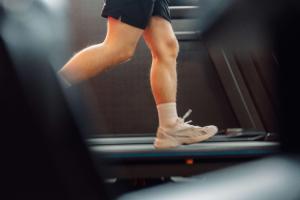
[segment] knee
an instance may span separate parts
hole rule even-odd
[[[116,54],[116,55],[121,63],[122,62],[123,62],[131,60],[134,55],[135,51],[135,47],[131,46],[126,46],[128,47],[118,48]]]
[[[168,62],[176,62],[177,57],[179,52],[179,45],[177,40],[174,36],[174,38],[170,38],[164,41],[160,44],[159,43],[159,48],[153,52],[152,51],[153,57],[153,58],[159,60],[159,61]]]
[[[178,40],[174,37],[175,38],[170,38],[172,39],[167,40],[165,45],[168,47],[166,47],[168,54],[167,52],[168,56],[169,56],[175,59],[177,58],[179,51],[179,47]]]
[[[119,45],[108,43],[104,43],[105,46],[106,44],[107,49],[109,49],[110,54],[113,55],[116,63],[124,62],[130,60],[133,56],[135,52],[136,47],[135,45],[127,44],[119,44]]]

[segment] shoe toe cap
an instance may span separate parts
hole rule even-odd
[[[216,126],[212,125],[208,126],[207,125],[207,129],[211,132],[214,133],[214,134],[218,132],[218,128]]]

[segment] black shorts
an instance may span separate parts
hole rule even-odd
[[[147,27],[149,20],[152,16],[159,16],[165,19],[171,23],[170,11],[168,6],[170,0],[104,0],[104,4],[101,15],[106,18],[109,16],[120,20],[125,23],[141,29],[145,29]]]

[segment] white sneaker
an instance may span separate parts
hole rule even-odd
[[[155,148],[161,149],[168,148],[173,148],[183,144],[191,144],[200,142],[208,139],[215,135],[218,131],[217,127],[212,125],[203,127],[190,125],[189,123],[193,121],[184,122],[185,119],[191,114],[192,110],[189,110],[182,118],[178,118],[176,123],[173,127],[167,128],[163,128],[159,127],[157,131],[157,136],[154,143]]]

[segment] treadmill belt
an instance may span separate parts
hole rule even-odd
[[[138,158],[143,159],[156,158],[160,158],[164,157],[169,159],[170,158],[191,157],[195,158],[197,157],[201,158],[210,157],[245,156],[257,156],[268,155],[273,153],[278,150],[279,144],[276,142],[252,141],[246,142],[220,142],[200,143],[189,145],[184,145],[176,148],[170,149],[155,149],[152,144],[134,144],[112,145],[96,145],[90,146],[91,151],[96,154],[99,153],[102,157],[112,159],[136,159]]]
[[[97,136],[93,138],[87,139],[87,143],[90,145],[116,145],[137,144],[153,144],[155,138],[155,134],[148,134],[142,133],[144,134],[126,135],[127,134],[121,135],[123,134],[117,135],[102,135],[101,137]],[[244,131],[242,132],[233,132],[225,134],[220,133],[217,135],[207,140],[200,143],[218,142],[249,141],[263,141],[267,138],[273,136],[274,134],[264,132],[260,131]]]

